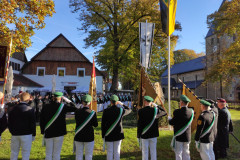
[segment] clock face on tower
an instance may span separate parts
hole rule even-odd
[[[217,46],[215,46],[217,45],[213,46],[213,53],[217,51]]]

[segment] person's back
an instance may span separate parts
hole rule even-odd
[[[32,142],[35,138],[36,132],[36,123],[34,110],[28,104],[30,97],[29,93],[23,92],[20,96],[20,103],[14,106],[9,110],[8,117],[8,126],[9,130],[12,135],[11,144],[11,159],[17,159],[19,153],[20,147],[22,151],[22,159],[25,160],[29,159],[30,155],[31,148]]]
[[[107,150],[107,159],[121,160],[120,159],[120,154],[121,142],[124,137],[122,122],[122,117],[128,115],[131,111],[131,109],[126,106],[121,102],[120,102],[118,97],[116,95],[112,95],[110,99],[111,101],[111,107],[108,108],[103,111],[102,122],[101,128],[102,132],[102,137],[104,141],[104,144],[106,140]],[[117,107],[118,104],[122,106],[121,108]]]
[[[54,101],[49,104],[44,105],[40,116],[40,121],[41,133],[44,134],[45,134],[45,138],[49,138],[61,136],[67,134],[66,129],[66,113],[69,112],[73,112],[75,111],[75,107],[73,107],[65,106],[68,104],[64,104],[62,111],[60,112],[58,116],[49,128],[46,131],[45,128],[46,124],[51,120],[58,110],[60,106],[63,103],[59,103],[55,101]]]
[[[171,144],[171,146],[175,152],[176,160],[182,160],[182,159],[186,160],[190,160],[190,152],[189,147],[191,139],[191,125],[194,115],[193,110],[188,108],[188,104],[192,101],[187,97],[188,96],[182,95],[180,97],[180,109],[176,109],[173,113],[173,118],[169,117],[169,124],[173,126],[174,128],[174,135]]]
[[[8,114],[8,126],[9,130],[12,135],[22,135],[33,134],[35,126],[35,118],[34,111],[28,104],[24,102],[20,102],[19,104],[15,105],[12,109]]]
[[[96,114],[96,112],[93,114],[95,114],[94,116],[78,134],[78,135],[75,136],[75,141],[86,142],[90,142],[94,140],[94,131],[93,127],[97,127],[98,125]],[[75,114],[76,126],[80,126],[88,117],[91,113],[93,111],[86,107],[82,107],[84,108],[77,109],[75,112]]]
[[[85,149],[85,159],[87,160],[91,160],[92,158],[93,151],[94,147],[94,131],[93,127],[97,127],[98,125],[96,113],[95,111],[89,109],[90,104],[92,100],[92,98],[90,95],[86,95],[81,99],[83,100],[82,104],[82,108],[77,109],[75,112],[76,127],[74,141],[75,146],[74,149],[76,148],[76,160],[82,160],[84,151]]]
[[[73,112],[76,110],[75,106],[70,100],[65,97],[62,97],[63,93],[59,92],[55,92],[54,95],[54,101],[49,104],[44,105],[40,115],[40,123],[41,133],[44,134],[43,144],[46,144],[46,160],[52,160],[52,159],[56,160],[60,160],[60,157],[61,149],[64,137],[67,133],[66,128],[66,120],[65,120],[67,111],[68,112]],[[64,104],[62,101],[63,98],[67,103]]]
[[[173,119],[169,121],[169,124],[174,126],[174,134],[184,127],[190,120],[192,115],[192,109],[190,109],[187,107],[183,107],[180,109],[176,109],[173,114]],[[190,127],[181,135],[176,137],[176,140],[180,142],[190,142],[191,140],[191,127]]]

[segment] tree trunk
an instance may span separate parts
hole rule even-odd
[[[112,85],[110,89],[111,92],[113,92],[118,89],[118,77],[119,79],[118,71],[118,67],[119,66],[115,65],[113,67],[113,72]]]

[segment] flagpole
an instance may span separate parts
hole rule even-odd
[[[92,109],[93,106],[93,86],[94,82],[93,78],[94,76],[92,72],[92,78],[91,76],[92,81],[91,92],[92,101],[91,102],[91,111],[93,108]],[[93,56],[93,61],[94,63],[95,56]],[[94,69],[93,67],[92,71]],[[95,65],[94,66],[95,68]]]
[[[170,76],[171,78],[170,69],[170,34],[168,37],[168,101],[169,115],[171,115],[171,88],[170,90],[171,85]]]
[[[12,40],[13,34],[11,31],[11,38],[9,46],[9,51],[6,65],[5,72],[5,78],[3,86],[3,95],[4,95],[2,99],[1,104],[3,104],[4,103],[5,89],[6,84],[7,80],[8,71],[9,67],[9,63],[12,47]]]
[[[169,26],[169,19],[168,21],[168,101],[169,115],[171,115],[171,88],[170,90],[171,85],[170,76],[171,78],[170,69],[170,47],[171,47],[170,43],[170,39]],[[170,8],[170,0],[168,0],[168,8]],[[168,13],[168,20],[169,18],[169,12]],[[169,11],[169,9],[167,10]]]
[[[146,61],[147,63],[147,19],[146,21],[146,25],[145,28],[146,26],[145,31],[145,66],[146,64],[145,68],[146,73],[147,71],[147,66]]]

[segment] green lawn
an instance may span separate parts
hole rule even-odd
[[[141,151],[139,150],[136,135],[136,127],[124,127],[125,138],[122,143],[121,152],[121,159],[126,160],[136,160],[134,159],[141,160]],[[174,159],[174,152],[170,149],[170,144],[173,133],[172,131],[160,131],[160,135],[158,139],[158,147],[157,145],[158,159],[161,160],[170,160]],[[72,148],[74,132],[75,124],[74,120],[70,119],[67,126],[68,134],[64,138],[64,142],[61,154],[61,159],[70,160],[76,159],[72,153]],[[102,160],[106,159],[106,152],[102,152],[102,142],[100,126],[101,124],[101,114],[98,114],[99,126],[95,130],[95,146],[93,160]],[[40,134],[40,130],[38,125],[37,130],[37,134],[36,139],[33,143],[31,153],[31,160],[37,160],[45,158],[45,148],[41,147],[42,137]],[[7,129],[2,135],[2,142],[0,142],[0,160],[9,159],[10,155],[10,138],[11,138],[10,134]],[[240,146],[230,134],[230,140],[229,159],[233,160],[240,159],[240,154],[239,150]],[[231,110],[232,118],[234,126],[234,132],[237,137],[240,138],[240,111]],[[191,148],[191,160],[200,160],[199,154],[194,147],[194,143],[192,143]],[[129,124],[126,121],[125,124]],[[130,119],[126,117],[126,119]]]

